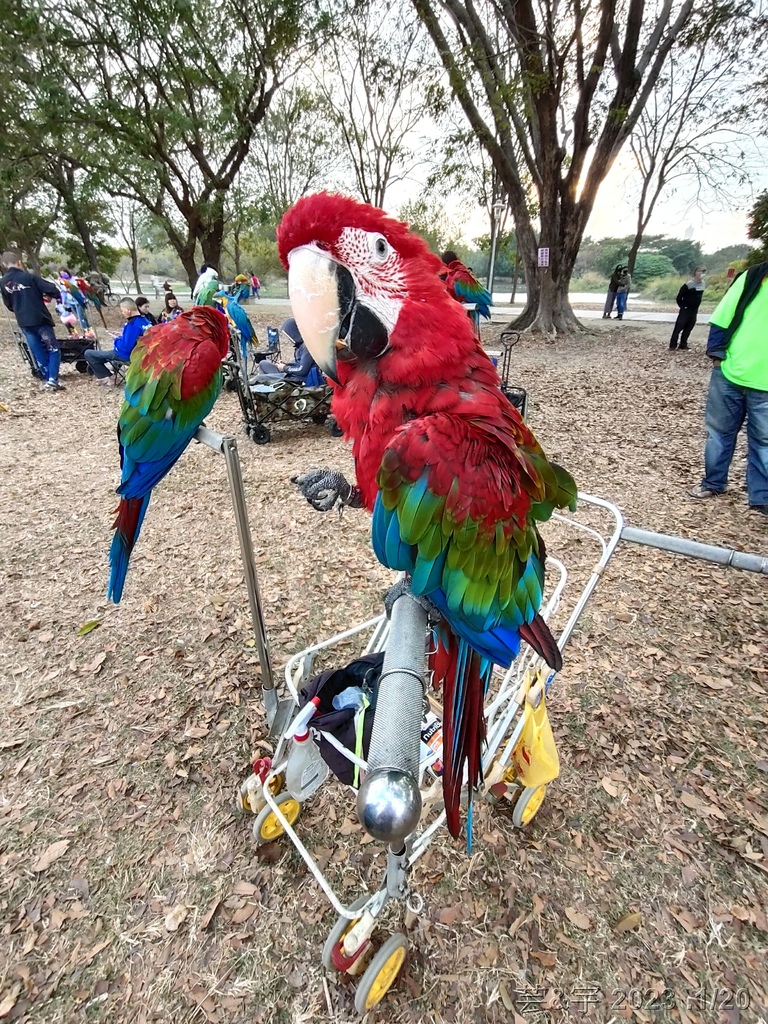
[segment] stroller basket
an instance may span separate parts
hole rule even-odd
[[[271,380],[265,377],[264,382],[251,384],[248,377],[248,370],[241,351],[239,334],[231,327],[230,332],[230,355],[223,363],[225,375],[225,388],[236,392],[241,409],[245,431],[257,445],[267,444],[271,439],[271,432],[267,424],[287,420],[310,421],[317,425],[327,424],[329,431],[336,437],[335,421],[330,416],[331,389],[319,373],[322,383],[314,386],[284,378]],[[269,338],[270,349],[265,353],[256,353],[254,357],[257,361],[279,355],[279,338],[276,348],[274,338]]]

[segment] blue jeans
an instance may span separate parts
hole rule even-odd
[[[53,327],[49,325],[40,325],[32,327],[21,327],[22,332],[37,363],[46,380],[51,381],[58,381],[61,357],[59,347],[59,342],[54,333]]]
[[[626,291],[616,292],[616,303],[617,315],[623,315],[626,310],[628,294]]]
[[[716,365],[712,371],[706,408],[705,421],[708,436],[705,449],[705,475],[701,486],[721,494],[726,488],[729,469],[739,432],[746,419],[747,427],[747,491],[750,505],[768,505],[768,391],[753,389],[734,384],[723,375],[720,365]]]
[[[118,358],[115,350],[105,350],[87,349],[84,353],[84,358],[92,372],[97,379],[106,379],[114,375],[107,368],[106,364],[109,363],[114,368],[115,361],[124,362]]]

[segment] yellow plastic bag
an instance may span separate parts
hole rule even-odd
[[[523,714],[523,725],[521,735],[512,753],[518,779],[526,787],[536,787],[549,783],[559,776],[559,759],[552,731],[546,709],[546,700],[543,693],[538,707],[534,707],[526,696]]]

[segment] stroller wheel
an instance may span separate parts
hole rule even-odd
[[[253,835],[259,845],[274,841],[284,834],[284,826],[272,809],[267,804],[258,815],[253,826]],[[285,791],[278,796],[275,801],[280,808],[281,812],[290,825],[294,824],[301,812],[301,803],[294,799],[289,792]]]
[[[271,439],[271,434],[268,428],[262,424],[255,424],[250,431],[250,435],[255,444],[262,445],[269,443]]]
[[[338,437],[342,436],[343,432],[338,426],[337,422],[333,416],[329,416],[325,424],[327,430],[332,437]]]
[[[237,389],[237,385],[234,379],[228,377],[224,383],[224,390],[228,392],[235,392]]]
[[[514,806],[512,817],[513,823],[518,827],[522,827],[528,824],[534,817],[543,803],[546,793],[546,785],[541,785],[537,787],[527,787],[523,789]]]
[[[311,419],[314,424],[319,426],[323,425],[326,421],[328,417],[328,413],[323,413],[319,414],[315,414],[311,416]]]
[[[324,946],[322,954],[322,962],[325,969],[330,972],[338,969],[333,960],[333,950],[340,943],[356,921],[352,921],[344,917],[339,917],[330,932]],[[369,901],[369,895],[364,895],[350,905],[350,910],[359,910]]]
[[[363,974],[355,996],[355,1007],[358,1013],[365,1014],[376,1006],[382,1000],[393,984],[405,959],[407,948],[407,939],[402,933],[394,933],[383,945],[374,956]]]
[[[83,374],[87,374],[89,371],[89,367],[87,362],[83,359],[78,359],[75,363],[75,368],[79,373]]]

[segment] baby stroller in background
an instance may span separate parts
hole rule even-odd
[[[333,437],[341,434],[330,414],[331,390],[319,370],[313,370],[314,377],[309,377],[308,381],[317,380],[316,384],[293,380],[289,377],[272,379],[265,377],[262,383],[255,377],[249,377],[247,362],[243,357],[237,332],[230,328],[230,356],[224,363],[227,389],[237,393],[246,433],[258,445],[267,444],[271,439],[271,432],[266,423],[290,420],[299,421],[311,420],[315,425],[325,425]],[[255,367],[264,360],[275,361],[281,356],[279,331],[272,327],[267,327],[267,351],[252,353]]]
[[[84,352],[88,349],[99,349],[99,342],[95,337],[91,338],[72,335],[60,340],[61,363],[73,363],[77,371],[82,374],[86,374],[90,371],[88,365],[84,358]],[[37,363],[22,332],[13,327],[13,333],[22,358],[29,368],[34,379],[44,380],[44,376]]]

